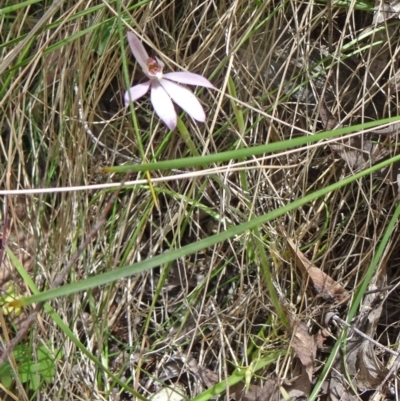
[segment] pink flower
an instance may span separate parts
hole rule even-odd
[[[214,87],[207,79],[200,75],[188,72],[172,72],[163,74],[164,63],[157,58],[154,59],[149,57],[143,45],[136,35],[129,31],[127,34],[128,41],[133,54],[149,81],[135,85],[128,90],[124,95],[125,105],[128,105],[130,101],[135,101],[139,99],[147,93],[151,88],[151,101],[156,113],[171,131],[175,128],[177,123],[177,115],[172,100],[194,119],[201,122],[205,122],[205,113],[199,101],[191,91],[178,84],[186,84],[206,87],[214,90]]]

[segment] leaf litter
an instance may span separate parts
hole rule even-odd
[[[359,399],[358,392],[364,392],[374,390],[382,383],[388,372],[388,370],[377,357],[376,350],[370,341],[357,335],[350,330],[342,352],[337,356],[333,364],[329,381],[328,393],[332,401],[346,400],[351,401]],[[381,292],[373,292],[366,295],[361,306],[361,312],[353,324],[353,326],[372,338],[376,332],[377,327],[383,309],[382,296]],[[371,283],[370,289],[375,289],[382,286],[382,282],[378,285]],[[348,378],[350,378],[352,388],[349,388]],[[379,281],[383,281],[382,277]]]
[[[340,139],[334,142],[329,143],[330,148],[343,160],[351,172],[356,172],[372,166],[377,163],[384,160],[388,157],[396,154],[399,152],[390,152],[387,146],[387,140],[381,143],[368,138],[363,134],[344,139]],[[391,165],[375,172],[374,176],[388,181],[397,184],[398,192],[400,195],[400,162],[396,162]],[[334,117],[328,109],[326,104],[323,100],[320,105],[320,117],[324,126],[327,130],[331,130],[338,126],[338,119]],[[400,131],[400,127],[399,123],[395,123],[386,128],[372,130],[371,133],[381,135],[397,135]]]
[[[364,333],[363,338],[355,333],[350,334],[341,353],[336,357],[328,380],[329,384],[326,388],[328,399],[334,401],[344,400],[351,401],[359,399],[358,393],[377,389],[388,374],[388,370],[377,357],[375,349],[371,340],[376,332],[378,323],[381,317],[383,305],[383,297],[381,292],[372,291],[364,298],[361,308],[361,312],[352,326]],[[306,281],[313,283],[315,291],[327,301],[344,304],[349,299],[350,295],[343,287],[309,261],[294,243],[290,239],[286,238],[292,256]],[[320,343],[317,337],[310,336],[307,326],[296,318],[291,318],[291,328],[293,332],[292,346],[304,366],[311,385],[312,379],[312,373],[316,354],[317,344],[321,347],[326,337]],[[385,286],[385,275],[377,277],[378,283],[371,282],[369,289],[374,290]],[[349,377],[352,381],[350,387],[348,381]]]
[[[142,356],[149,351],[149,354],[157,354],[157,358],[164,357],[170,350],[174,350],[178,347],[182,346],[181,342],[176,340],[173,336],[162,338],[163,347],[157,349],[156,345],[158,341],[154,341],[154,337],[159,333],[163,333],[161,328],[165,327],[167,332],[173,334],[177,333],[179,324],[174,327],[168,326],[160,317],[160,315],[174,315],[175,311],[175,305],[184,303],[189,305],[188,309],[192,308],[194,310],[184,322],[187,323],[183,330],[179,329],[182,338],[189,337],[188,338],[194,341],[194,352],[199,361],[205,354],[208,358],[203,358],[198,364],[198,368],[193,368],[189,369],[193,376],[197,377],[201,381],[204,388],[209,388],[216,384],[223,379],[224,375],[229,375],[229,369],[224,370],[224,361],[217,359],[221,357],[218,353],[220,349],[230,352],[236,356],[243,356],[244,339],[252,338],[253,332],[250,336],[246,331],[244,336],[241,332],[238,336],[235,336],[235,331],[240,329],[233,325],[238,323],[237,321],[249,323],[249,327],[259,327],[260,321],[251,320],[253,315],[258,314],[257,308],[261,309],[260,317],[265,318],[261,321],[264,325],[267,320],[265,317],[273,316],[273,311],[268,301],[260,298],[265,295],[265,287],[260,290],[254,283],[258,284],[258,281],[262,281],[259,276],[254,275],[254,276],[249,275],[249,278],[246,282],[247,266],[245,264],[241,265],[239,260],[241,259],[247,261],[247,254],[241,255],[237,243],[233,242],[230,246],[234,249],[234,252],[225,254],[226,249],[213,250],[214,257],[220,253],[224,254],[221,263],[222,266],[227,257],[232,257],[235,262],[228,266],[226,270],[233,269],[235,267],[240,266],[240,269],[245,270],[246,267],[246,275],[240,275],[241,284],[239,288],[234,287],[228,297],[220,295],[222,291],[218,288],[218,284],[214,286],[215,282],[213,282],[207,290],[215,289],[219,296],[218,300],[221,305],[224,305],[221,309],[216,309],[217,313],[213,315],[209,310],[200,308],[196,305],[192,305],[188,295],[194,288],[197,289],[197,281],[193,285],[186,283],[186,286],[179,281],[173,282],[172,284],[174,291],[169,291],[168,288],[163,288],[163,295],[157,305],[156,310],[151,310],[152,316],[152,323],[156,328],[150,335],[146,331],[143,335],[143,329],[141,317],[148,312],[145,307],[153,301],[153,294],[147,289],[152,287],[157,280],[153,277],[158,275],[156,271],[147,282],[146,276],[141,277],[137,286],[128,287],[124,281],[121,287],[124,290],[125,285],[129,290],[128,292],[135,302],[137,299],[138,306],[134,305],[132,324],[130,325],[125,324],[125,333],[129,330],[129,340],[136,339],[137,335],[141,341],[143,336],[143,344],[146,343],[146,347],[141,348],[139,353],[140,357],[139,360],[144,359],[142,360],[151,367],[151,359],[147,356]],[[280,335],[278,347],[282,344],[289,346],[294,350],[290,355],[290,358],[287,359],[289,374],[284,376],[286,378],[282,379],[282,372],[271,374],[271,371],[261,374],[261,380],[250,382],[250,384],[239,383],[233,386],[229,390],[229,394],[231,398],[251,401],[260,400],[278,400],[291,398],[294,400],[306,399],[310,394],[311,387],[315,384],[315,381],[321,366],[321,360],[323,364],[325,356],[324,352],[329,348],[332,337],[336,337],[339,330],[338,328],[330,327],[332,332],[328,333],[328,327],[323,327],[317,334],[313,334],[312,330],[318,323],[316,316],[319,307],[331,309],[332,308],[339,308],[336,312],[340,314],[346,306],[354,286],[357,286],[357,281],[346,271],[344,274],[345,280],[341,281],[334,280],[331,275],[324,272],[327,271],[332,272],[332,270],[325,270],[326,266],[322,264],[320,269],[314,264],[301,252],[300,252],[296,243],[290,240],[289,236],[285,235],[291,254],[297,268],[300,272],[301,288],[301,293],[298,295],[303,299],[315,301],[318,307],[310,316],[308,314],[302,316],[301,311],[297,310],[295,314],[287,313],[290,321],[290,328],[283,328],[279,327]],[[383,375],[389,371],[381,364],[385,361],[381,354],[378,353],[376,348],[367,341],[361,338],[356,334],[349,332],[349,338],[346,343],[346,347],[338,359],[334,364],[334,369],[331,369],[329,387],[326,391],[326,398],[329,399],[349,399],[347,400],[359,399],[357,392],[361,393],[367,391],[369,391],[383,382]],[[331,145],[330,149],[344,161],[346,169],[352,171],[358,170],[374,164],[379,161],[382,160],[389,155],[388,147],[371,140],[366,135],[362,136],[360,134],[360,137],[356,139],[351,139],[347,141]],[[287,160],[282,163],[282,168],[279,172],[283,178],[284,185],[272,189],[276,192],[260,191],[253,197],[256,199],[260,198],[260,203],[256,206],[260,208],[260,211],[269,210],[281,205],[281,202],[286,202],[287,200],[302,196],[303,192],[292,189],[302,186],[298,183],[304,178],[301,171],[294,171],[296,170],[291,171],[291,176],[288,175],[289,178],[285,178],[285,171]],[[162,252],[165,248],[165,244],[162,242],[157,242],[158,238],[167,238],[167,242],[171,240],[164,231],[156,232],[155,227],[163,227],[167,232],[167,228],[171,227],[171,230],[178,232],[175,226],[172,226],[174,218],[186,213],[186,209],[182,214],[182,211],[176,212],[175,206],[172,202],[166,204],[165,211],[166,218],[163,220],[164,216],[157,216],[157,219],[150,218],[152,228],[143,234],[144,244],[141,244],[141,257],[147,256],[155,249],[160,249]],[[356,240],[354,242],[355,246],[349,247],[349,253],[351,257],[362,259],[366,253],[364,246],[372,235],[375,240],[375,234],[378,238],[377,232],[373,231],[373,233],[367,231],[363,232],[362,227],[360,228],[362,220],[361,219],[355,224],[357,228],[354,233],[350,233],[346,238],[343,234],[344,239],[341,244],[336,242],[336,237],[332,242],[332,249],[328,249],[326,254],[331,255],[334,262],[328,262],[332,265],[336,264],[336,259],[343,258],[347,258],[347,255],[343,256],[339,252],[335,253],[339,247],[343,250],[343,254],[347,253],[346,240],[353,235],[356,238],[364,241],[361,249],[357,247]],[[356,327],[366,332],[372,337],[376,337],[377,327],[377,323],[382,314],[382,305],[379,299],[368,301],[367,296],[364,300],[363,307],[367,306],[363,313],[360,312],[360,319],[351,323]],[[175,380],[177,383],[177,388],[181,389],[180,384],[182,380],[182,370],[180,366],[176,364],[176,361],[169,361],[164,364],[165,370],[160,369],[157,373],[151,373],[158,379],[170,382]],[[247,292],[257,294],[260,299],[260,301],[256,308],[247,310],[241,314],[237,312],[237,311],[242,303],[235,304],[236,297],[238,297],[238,294],[242,295]],[[303,106],[304,105],[295,104],[292,100],[288,107],[290,114],[278,115],[284,121],[300,121],[299,126],[300,128],[302,123],[306,129],[312,132],[311,125],[307,125],[307,121],[316,120],[309,117],[302,119],[292,111]],[[312,208],[310,214],[315,213],[310,219],[308,213],[304,208],[298,215],[287,215],[288,220],[293,219],[296,223],[295,229],[298,225],[307,228],[309,223],[314,217],[321,218]],[[176,40],[176,46],[171,46],[177,49],[177,57],[181,56],[179,53],[179,49],[183,42],[186,43],[190,43],[190,40],[184,39],[179,35],[175,37],[171,32],[174,32],[168,26],[163,28],[163,32],[169,33],[172,41]],[[263,66],[264,70],[254,79],[248,80],[249,86],[244,79],[243,91],[240,96],[250,94],[250,89],[251,85],[259,85],[260,80],[267,67]],[[382,208],[380,203],[368,205],[369,209],[377,216],[381,216],[390,211],[390,209],[386,202],[385,205],[382,201]],[[95,120],[97,119],[90,115],[92,108],[95,110],[96,104],[95,102],[91,103],[93,100],[85,96],[82,100],[82,105],[85,109],[85,117],[88,112],[88,121]],[[216,199],[219,200],[220,194],[218,190],[213,193],[212,185],[209,185],[206,189],[205,194],[207,197],[207,202],[211,205],[216,204]],[[320,108],[321,118],[325,126],[331,126],[333,130],[334,126],[339,126],[339,121],[332,117],[329,113],[325,112],[325,117],[322,116],[322,109]],[[160,32],[158,24],[162,25],[163,21],[161,17],[158,21],[155,16],[154,19],[150,8],[147,15],[152,16],[149,25],[148,30],[156,28],[154,33]],[[195,263],[191,260],[186,260],[182,261],[184,270],[192,272],[196,269],[192,266],[198,267],[198,258]],[[260,135],[261,142],[264,142],[265,126],[262,126],[260,130],[256,129],[257,127],[254,130],[252,139],[258,140]],[[217,205],[216,211],[221,212],[218,208],[222,203],[226,209],[224,209],[225,213],[227,214],[231,213],[230,204],[231,199],[221,199],[221,203]],[[122,229],[120,233],[117,229],[116,236],[117,237],[121,238],[121,244],[128,238],[132,237],[132,232],[130,231],[124,232]],[[223,140],[220,140],[222,144],[226,137],[230,141],[233,139],[237,139],[236,133],[233,128],[232,131],[224,132]],[[278,125],[274,127],[276,138],[273,140],[279,140],[280,139],[279,135],[287,135],[282,127]],[[222,320],[221,327],[225,327],[228,329],[224,332],[213,331],[209,327],[217,326],[220,322],[220,320],[216,321],[215,316]],[[54,82],[63,79],[50,71],[49,71],[47,77],[47,84],[50,85],[49,81],[54,80]],[[196,127],[193,131],[194,141],[199,140],[201,144],[205,143],[203,136],[196,137],[204,132],[198,132]],[[85,87],[87,82],[84,75],[86,71],[82,71],[81,84],[83,93],[92,89]],[[336,234],[334,227],[340,226],[341,221],[335,220],[336,216],[332,220],[333,223],[329,233],[332,236]],[[391,90],[396,91],[399,86],[397,78],[393,78],[387,82],[393,89]],[[193,224],[192,231],[198,230],[203,235],[208,235],[209,233],[204,234],[201,230],[204,224],[199,219],[199,223]],[[128,129],[125,125],[123,130],[117,129],[111,136],[110,134],[112,146],[114,146],[115,139],[120,132]],[[52,57],[46,57],[44,60],[45,64],[49,62],[53,62],[59,54],[58,52],[54,52]],[[106,246],[106,239],[102,239],[102,242],[95,243],[94,246],[98,248],[102,248]],[[157,389],[154,385],[153,394],[167,394],[168,398],[170,393]],[[96,338],[94,336],[89,339],[91,344],[101,344],[101,339]],[[142,207],[141,199],[132,198],[129,204],[131,205],[135,203]],[[73,137],[75,143],[79,143],[78,139],[84,136],[84,132],[77,130],[79,135],[77,137]],[[129,225],[124,222],[124,226],[136,226],[136,224],[130,224],[137,221],[129,215]],[[153,147],[157,150],[157,138],[153,138],[154,142],[150,144],[147,144],[149,149]],[[283,291],[280,294],[285,302],[288,289],[282,286]],[[270,184],[267,171],[260,181],[267,182],[268,186]],[[239,215],[232,214],[228,216],[233,221],[239,221],[240,219]],[[268,87],[263,87],[261,85],[256,89],[263,93],[268,92]],[[303,291],[307,285],[310,285],[314,291],[311,296],[307,296],[312,291]],[[96,82],[97,87],[94,87],[94,92],[105,86],[102,81],[101,84]],[[132,145],[132,141],[129,136],[122,147],[124,149],[125,145]],[[186,52],[184,62],[185,63],[179,63],[186,66],[186,62],[188,62],[188,68],[191,67]],[[200,325],[202,330],[200,336],[192,335],[192,333],[199,329]],[[339,207],[337,214],[339,216],[342,212],[344,215],[349,214],[348,210],[341,211]],[[374,230],[377,230],[378,224],[376,223],[381,221],[377,219],[373,220]],[[348,202],[349,194],[343,194],[343,203]],[[77,271],[82,274],[86,270],[81,266],[77,266]],[[228,342],[218,341],[218,338],[226,335]],[[234,66],[239,69],[246,60],[244,59]],[[381,135],[390,133],[377,130],[373,134]],[[117,150],[115,149],[108,149],[108,153],[113,156]],[[254,116],[249,114],[251,121],[256,121],[259,116]],[[209,59],[208,53],[203,53],[200,58]],[[225,269],[223,274],[221,276],[222,278],[218,278],[218,283],[223,282],[223,278],[225,273]],[[353,389],[349,385],[349,377],[350,375],[351,383],[355,390],[354,394],[352,394]],[[125,321],[123,319],[115,317],[114,321],[123,322]],[[213,142],[211,146],[215,146],[215,149],[220,149],[219,145]],[[316,167],[317,163],[312,158],[311,153],[310,160]],[[233,299],[232,306],[225,300],[227,299]],[[162,43],[165,35],[159,35],[159,39]],[[208,260],[207,258],[205,265],[210,267],[210,272],[213,266],[208,264]],[[157,360],[157,366],[162,365],[162,359]],[[254,58],[250,59],[250,63],[257,65]],[[102,206],[95,205],[96,210],[102,210]],[[92,252],[89,249],[87,254],[96,255],[96,252]],[[213,359],[210,355],[213,354],[218,354],[218,357]],[[144,117],[139,113],[141,119],[139,123],[143,123]],[[86,366],[83,362],[83,373],[86,373]],[[216,266],[221,261],[219,259],[213,262]],[[46,264],[44,260],[39,261],[41,266]],[[282,102],[284,111],[282,113],[286,112],[286,105]],[[135,150],[131,150],[128,146],[128,152],[133,154]],[[108,157],[106,158],[101,162],[109,163]],[[382,177],[386,177],[388,172],[382,172]],[[92,389],[93,383],[89,381],[89,389]],[[80,178],[78,175],[78,180],[87,180],[87,177]],[[210,112],[215,110],[209,105],[208,109]],[[53,142],[57,142],[60,138],[52,138]],[[70,162],[76,162],[77,158],[73,157]],[[93,322],[99,320],[97,316],[94,316]],[[113,65],[115,65],[119,68],[118,64],[113,59]],[[66,232],[65,238],[67,238],[71,233]],[[66,247],[70,246],[69,242],[66,239]],[[371,225],[371,221],[367,221],[366,226]],[[386,61],[376,66],[383,65],[385,67]],[[273,48],[273,46],[267,46],[263,45],[262,47]],[[230,107],[224,107],[224,113]],[[107,124],[107,128],[112,128],[111,124]],[[362,196],[366,196],[367,192],[362,192]],[[279,280],[274,276],[275,284]],[[175,56],[175,54],[168,53],[168,56]],[[290,190],[285,191],[285,184]],[[169,4],[160,2],[165,6],[169,6]],[[286,35],[290,40],[292,39],[291,35]],[[161,151],[160,158],[165,157]],[[121,90],[121,88],[115,91],[118,94]],[[77,310],[72,310],[71,313],[75,314]],[[113,96],[114,99],[118,99],[118,95]],[[222,120],[226,121],[226,116],[224,115]],[[128,342],[126,338],[123,338],[123,342]],[[82,388],[84,388],[84,379],[82,381]],[[90,69],[90,63],[88,63],[88,72]],[[237,77],[242,81],[242,75]],[[301,178],[297,181],[297,174]],[[135,254],[136,250],[132,250],[132,254]],[[147,342],[147,338],[151,338],[151,341]],[[255,382],[263,384],[258,385],[254,384]],[[144,198],[147,203],[149,198]],[[239,202],[240,209],[243,205]],[[349,208],[356,205],[350,204]],[[149,30],[143,34],[149,34]],[[202,45],[196,43],[196,47]],[[287,136],[283,136],[283,140],[287,138]],[[162,187],[160,187],[160,193],[162,193]],[[312,230],[310,230],[310,236],[312,236]],[[373,241],[370,242],[373,249]],[[181,294],[181,298],[175,294]],[[196,387],[193,393],[196,393],[197,389]],[[297,131],[295,126],[293,132]],[[171,155],[175,151],[175,147],[172,153],[171,149]],[[84,356],[82,356],[82,360],[85,361]],[[213,49],[213,46],[206,46]],[[164,135],[158,135],[163,138],[164,138]],[[224,309],[225,304],[229,305]],[[207,13],[204,13],[204,17],[206,17]],[[55,68],[59,70],[59,65]],[[57,256],[53,258],[57,261]],[[362,263],[366,263],[363,258]],[[230,330],[233,326],[235,330]],[[83,374],[83,379],[87,378]],[[206,296],[203,300],[207,301]],[[142,383],[138,382],[139,387]],[[202,28],[199,24],[199,30]],[[274,113],[279,111],[277,107],[278,111],[274,110]],[[373,203],[371,198],[369,202]],[[207,275],[207,269],[204,269],[205,271]],[[277,286],[282,285],[279,282]],[[246,298],[244,303],[248,302]],[[129,308],[132,305],[128,303]],[[134,363],[136,364],[137,360],[135,359]],[[84,205],[87,204],[85,199]],[[169,3],[173,4],[176,2],[171,2]],[[203,32],[207,32],[206,28]],[[151,32],[149,36],[153,36]],[[205,43],[213,43],[212,41]],[[211,57],[215,57],[213,53]],[[91,79],[96,80],[92,76]],[[250,101],[254,101],[252,97]],[[306,107],[310,107],[308,103]],[[231,127],[235,127],[233,123]],[[61,146],[65,146],[63,142]],[[179,153],[182,149],[178,149]],[[121,197],[121,205],[123,201]],[[68,215],[68,219],[70,219],[70,215]],[[292,233],[293,226],[290,231]],[[277,241],[279,243],[279,235]],[[329,239],[327,242],[329,247]],[[136,291],[138,287],[140,291]],[[126,299],[122,297],[118,299]],[[71,308],[69,304],[67,308]],[[178,320],[181,318],[179,314]],[[232,322],[232,320],[236,320],[236,322]],[[140,333],[139,337],[136,333]],[[196,340],[200,337],[200,341]],[[337,372],[337,376],[333,375]],[[329,158],[332,156],[329,153]],[[65,205],[68,205],[67,200]],[[168,242],[168,247],[171,245]],[[361,319],[361,314],[364,317]],[[199,341],[202,345],[199,346]],[[157,377],[158,372],[161,372]],[[326,154],[324,154],[325,158],[326,160]],[[144,293],[146,296],[142,297]],[[254,297],[250,303],[253,302]],[[279,267],[278,263],[275,264]],[[268,58],[264,58],[268,61]],[[245,141],[247,138],[243,138]],[[235,269],[235,275],[237,272]],[[146,376],[148,373],[146,370]],[[168,371],[168,374],[164,373]],[[236,198],[234,201],[237,202]],[[137,370],[139,373],[140,369]],[[70,88],[70,86],[65,87]],[[326,106],[326,111],[328,111]],[[67,253],[65,248],[65,253]],[[382,285],[380,284],[378,288]],[[315,297],[315,292],[317,296]],[[130,315],[128,321],[131,317]]]
[[[311,262],[310,262],[289,237],[285,238],[292,256],[296,264],[303,276],[305,283],[312,283],[315,290],[322,298],[328,301],[342,303],[349,299],[350,295],[343,287]]]

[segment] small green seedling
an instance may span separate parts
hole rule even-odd
[[[14,356],[16,363],[20,381],[25,384],[27,389],[35,391],[39,389],[44,382],[51,383],[55,374],[55,363],[56,359],[53,353],[48,350],[44,345],[40,345],[36,350],[36,357],[33,361],[32,354],[32,349],[30,345],[24,344],[19,344],[14,350]],[[0,381],[5,388],[10,388],[14,380],[14,373],[11,366],[8,361],[0,365]],[[61,357],[59,352],[57,357],[57,358]]]

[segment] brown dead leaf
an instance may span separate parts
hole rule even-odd
[[[346,351],[343,355],[338,355],[334,362],[329,385],[329,393],[330,399],[334,401],[339,400],[353,401],[359,399],[350,388],[347,377],[351,378],[353,387],[361,394],[366,391],[376,389],[386,377],[388,370],[378,359],[372,343],[357,335],[356,332],[346,341]],[[380,292],[374,292],[367,295],[363,301],[357,320],[353,323],[356,328],[362,331],[372,339],[375,335],[382,311],[383,306]],[[383,275],[382,277],[374,277],[371,281],[377,281],[369,286],[370,291],[383,286],[387,283]]]
[[[267,379],[262,386],[251,384],[247,386],[242,382],[237,383],[229,388],[229,397],[237,401],[262,401],[266,400],[271,401],[279,401],[281,400],[278,382],[276,379]],[[202,383],[207,388],[209,388],[220,382],[219,375],[209,369],[199,365],[195,358],[191,354],[187,354],[181,358],[187,367]]]
[[[289,315],[290,323],[290,327],[292,334],[292,338],[291,345],[301,362],[304,367],[308,377],[310,383],[311,383],[317,348],[315,338],[308,333],[308,328],[306,324],[295,317]]]
[[[300,375],[295,378],[295,379],[290,381],[290,383],[284,383],[282,386],[291,400],[306,400],[310,394],[311,390],[311,383],[308,378],[308,374],[304,368]]]
[[[333,369],[331,380],[330,378],[327,393],[327,401],[358,401],[361,399],[356,395],[354,394],[349,386],[346,382],[345,377],[334,370]]]
[[[398,135],[400,132],[400,123],[398,122],[395,123],[390,125],[386,127],[372,130],[371,132],[381,135]]]
[[[323,124],[326,130],[333,130],[338,124],[338,119],[332,115],[325,101],[323,99],[320,104],[319,114]]]
[[[281,395],[286,393],[293,400],[306,399],[310,393],[311,387],[310,375],[313,369],[316,349],[315,342],[312,337],[308,335],[306,325],[298,320],[293,319],[293,324],[298,326],[292,326],[293,334],[292,345],[302,364],[300,374],[291,381],[283,383],[280,387],[279,382],[276,378],[269,378],[264,381],[262,385],[257,385],[251,384],[248,386],[242,382],[237,383],[229,388],[229,398],[238,401],[282,401],[287,400]],[[186,366],[203,384],[206,388],[210,388],[220,381],[218,374],[210,370],[199,365],[191,354],[180,357]],[[306,351],[307,343],[310,349]],[[304,368],[305,364],[309,367]]]
[[[188,368],[194,375],[198,377],[206,388],[210,388],[219,382],[219,378],[218,374],[198,364],[197,360],[190,354],[185,355],[187,356],[182,356],[182,362],[184,362]]]
[[[355,367],[355,382],[358,388],[364,391],[370,389],[376,389],[384,379],[388,372],[387,368],[381,364],[377,357],[372,343],[358,338],[358,345],[357,352],[354,363]],[[376,335],[378,325],[383,309],[382,294],[378,292],[374,292],[365,296],[361,306],[359,319],[355,323],[358,329],[362,330],[365,334],[372,338]],[[373,290],[385,286],[386,282],[386,275],[377,276],[370,281],[377,281],[370,284],[369,289]]]
[[[315,338],[316,344],[318,349],[322,348],[325,342],[330,336],[329,332],[325,329],[320,329],[315,336]]]
[[[372,25],[373,27],[379,24],[392,18],[400,18],[400,1],[397,0],[393,1],[394,0],[384,1],[379,0],[375,1],[374,14]]]
[[[394,75],[388,80],[389,87],[392,93],[395,93],[400,91],[400,69],[398,69]]]
[[[359,351],[357,356],[356,367],[357,368],[356,383],[358,388],[364,391],[370,389],[375,389],[381,384],[385,377],[388,371],[386,367],[382,365],[376,356],[374,349],[372,345],[369,341],[364,341],[359,348]]]
[[[247,388],[243,383],[238,383],[230,388],[230,397],[237,401],[283,401],[288,399],[287,396],[292,400],[305,400],[310,394],[311,388],[311,384],[308,378],[308,373],[302,368],[301,374],[289,382],[285,383],[284,382],[280,388],[276,379],[269,379],[263,383],[263,386],[251,385]]]
[[[352,170],[359,170],[368,167],[381,160],[389,154],[389,151],[384,147],[380,146],[380,144],[373,143],[361,135],[359,136],[341,140],[330,144],[331,149],[335,151],[346,163]]]
[[[235,384],[229,388],[229,398],[238,401],[284,401],[279,385],[278,380],[274,378],[270,378],[265,381],[262,386],[251,384],[248,386],[242,382]],[[210,388],[220,381],[219,376],[214,372],[199,365],[192,355],[188,354],[181,358],[191,372],[198,377],[206,388]],[[284,383],[281,388],[288,394],[293,401],[300,397],[307,397],[311,389],[311,384],[304,368],[301,374],[293,380],[288,383]]]
[[[334,143],[330,143],[331,149],[341,157],[352,170],[358,170],[372,165],[387,156],[389,152],[387,149],[379,144],[373,143],[362,135],[346,139],[342,139]],[[331,130],[338,125],[338,119],[333,116],[323,100],[320,105],[320,117],[326,130]],[[391,135],[400,132],[400,123],[398,123],[382,129],[376,129],[371,132],[383,135]]]
[[[372,46],[368,51],[369,62],[367,66],[368,70],[368,77],[366,77],[365,85],[372,90],[373,87],[378,88],[375,84],[379,79],[384,71],[388,71],[388,66],[393,64],[393,44],[397,41],[398,29],[397,25],[392,23],[388,24],[387,21],[395,18],[399,18],[400,12],[400,0],[375,0],[374,15],[372,24],[364,29],[359,33],[358,38],[365,38],[371,34],[371,43],[382,43],[378,46]]]
[[[230,397],[237,401],[262,401],[266,400],[271,401],[280,401],[280,396],[279,387],[276,380],[270,379],[265,382],[263,386],[253,385],[251,384],[248,388],[242,383],[238,383],[232,386],[229,393]]]
[[[287,237],[287,241],[292,255],[295,260],[297,266],[303,274],[306,280],[310,280],[313,284],[315,289],[325,300],[330,301],[344,302],[350,297],[349,293],[339,284],[329,276],[318,268],[311,262],[310,262],[294,243]]]
[[[353,387],[361,394],[366,391],[376,389],[385,377],[388,370],[380,363],[375,354],[374,348],[370,342],[355,335],[352,339],[348,341],[346,346],[347,352],[345,362],[341,354],[334,363],[334,368],[331,372],[331,376],[329,384],[329,394],[331,400],[349,400],[347,401],[360,400],[350,387],[346,377],[351,377]]]

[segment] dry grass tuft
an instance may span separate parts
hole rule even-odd
[[[387,44],[373,47],[374,37],[356,41],[362,31],[371,24],[372,13],[335,6],[330,17],[325,3],[238,0],[230,1],[122,1],[120,10],[116,2],[64,1],[19,59],[17,67],[0,76],[0,189],[58,188],[120,181],[120,176],[102,174],[101,167],[141,162],[140,146],[149,162],[209,154],[291,139],[325,130],[319,112],[323,101],[341,125],[348,125],[390,116],[398,105],[390,83],[399,44],[396,31],[386,30]],[[362,281],[396,207],[397,187],[371,174],[264,225],[199,252],[110,285],[52,301],[52,307],[87,350],[98,358],[119,380],[148,398],[165,384],[181,383],[189,400],[216,383],[278,351],[283,354],[252,375],[251,384],[261,385],[274,381],[282,386],[299,375],[299,360],[290,349],[291,331],[280,319],[266,281],[270,278],[287,315],[307,324],[311,336],[323,329],[325,312],[333,306],[311,290],[289,253],[281,225],[309,260],[352,294]],[[335,151],[324,143],[274,154],[272,158],[247,159],[248,168],[226,170],[213,175],[159,183],[154,188],[160,207],[156,210],[148,184],[121,190],[104,227],[85,250],[67,280],[72,282],[129,265],[200,240],[278,208],[354,174]],[[47,288],[103,213],[111,192],[100,190],[9,197],[3,236],[41,290]],[[125,87],[118,24],[122,24],[123,33],[132,28],[143,37],[145,45],[165,61],[167,70],[187,70],[207,76],[219,90],[198,92],[208,117],[205,124],[195,124],[186,116],[181,117],[190,133],[190,142],[178,132],[170,133],[153,113],[148,96],[134,105],[140,136],[136,135],[129,109],[122,104]],[[49,382],[40,376],[40,399],[133,399],[131,394],[86,356],[45,311],[28,335],[32,351],[43,345],[54,355],[54,374]],[[13,50],[12,40],[28,34],[52,2],[42,1],[0,16],[0,62]],[[373,336],[389,348],[397,342],[398,302],[396,292],[382,292],[383,311]],[[398,234],[394,233],[372,280],[379,288],[398,283]],[[13,279],[15,295],[27,294],[27,288],[5,255],[0,277],[4,292]],[[19,399],[35,399],[36,393],[20,376],[7,390]],[[318,351],[314,369],[314,385],[335,341],[331,336]],[[131,82],[137,82],[143,77],[124,42]],[[204,381],[182,361],[191,356],[212,378]],[[12,318],[2,325],[2,342],[16,331]],[[338,305],[337,313],[345,320],[350,304]],[[152,178],[175,173],[155,171]],[[389,151],[394,154],[396,143],[388,143]],[[378,355],[384,365],[389,356]]]

